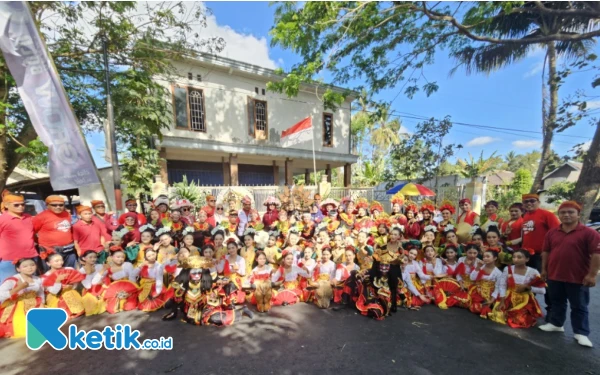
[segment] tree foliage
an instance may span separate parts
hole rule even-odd
[[[469,152],[469,159],[468,161],[460,159],[456,162],[459,167],[459,172],[463,177],[467,178],[471,178],[472,181],[474,181],[479,177],[487,175],[487,174],[496,170],[499,162],[496,156],[496,152],[492,153],[492,155],[488,158],[484,158],[482,150],[478,159],[474,158]]]
[[[573,192],[575,188],[575,182],[563,181],[556,183],[546,190],[546,194],[547,198],[547,202],[560,204],[563,201],[571,199]]]
[[[59,73],[73,109],[85,132],[102,132],[106,109],[104,91],[105,83],[102,42],[106,42],[111,67],[111,88],[115,110],[116,138],[127,159],[124,174],[126,181],[134,190],[145,189],[141,184],[145,178],[149,185],[153,178],[147,178],[155,168],[158,158],[151,148],[150,138],[157,136],[172,122],[166,89],[155,83],[152,79],[159,75],[169,80],[175,72],[172,61],[195,55],[198,51],[219,52],[225,46],[222,38],[203,38],[195,29],[206,25],[206,10],[199,4],[176,2],[139,3],[135,2],[55,2],[29,2],[30,7]],[[0,95],[3,99],[0,109],[0,189],[4,186],[9,175],[16,166],[23,161],[25,167],[33,168],[45,165],[45,150],[39,141],[16,90],[14,81],[2,59],[0,63]],[[133,167],[137,160],[139,168]]]
[[[433,119],[417,124],[414,132],[409,137],[402,139],[398,145],[392,147],[390,155],[390,165],[384,176],[391,186],[395,181],[403,179],[415,179],[419,182],[431,179],[438,175],[442,165],[451,157],[454,155],[455,150],[463,148],[460,144],[445,144],[444,139],[448,134],[452,126],[449,116],[440,122]]]

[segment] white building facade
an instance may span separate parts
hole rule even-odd
[[[350,185],[351,165],[357,161],[357,156],[351,154],[350,122],[351,118],[351,103],[356,94],[347,90],[333,87],[333,91],[349,94],[346,101],[335,110],[325,110],[319,97],[325,89],[314,86],[303,86],[297,96],[293,98],[266,90],[267,82],[282,79],[275,71],[218,56],[204,55],[196,59],[190,59],[174,63],[177,73],[176,79],[156,79],[169,90],[171,103],[173,107],[173,122],[170,129],[164,132],[164,138],[156,144],[164,161],[161,166],[162,181],[170,184],[181,181],[183,177],[205,186],[231,186],[292,185],[294,175],[313,173],[313,145],[310,140],[284,149],[281,145],[281,132],[308,117],[312,118],[316,166],[317,170],[326,171],[330,177],[332,168],[344,167],[346,187]]]

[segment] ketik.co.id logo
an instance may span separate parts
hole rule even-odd
[[[114,327],[106,326],[102,331],[96,330],[85,331],[77,329],[77,325],[71,324],[68,330],[68,338],[60,329],[68,319],[67,314],[64,310],[55,308],[35,308],[28,311],[26,318],[27,322],[26,331],[26,344],[30,350],[39,350],[46,342],[56,350],[63,350],[68,346],[70,350],[79,349],[86,349],[97,350],[103,348],[110,350],[171,350],[173,346],[173,341],[172,337],[156,339],[147,339],[140,343],[138,330],[132,330],[129,324],[118,325]]]

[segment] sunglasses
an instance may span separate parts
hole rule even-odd
[[[223,210],[225,209],[222,207],[217,207],[216,210],[224,211]]]
[[[216,200],[209,200],[209,202],[216,202]]]
[[[532,204],[537,202],[537,199],[527,199],[522,201],[524,202],[522,203],[530,203]]]
[[[64,207],[66,205],[62,204],[51,204],[48,206],[56,207],[56,208],[60,207]]]
[[[181,211],[186,212],[190,211],[190,209],[188,208],[182,208]]]
[[[24,207],[25,205],[25,203],[12,203],[12,206],[15,207]]]

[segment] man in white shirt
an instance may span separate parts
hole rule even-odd
[[[250,196],[244,196],[241,201],[242,205],[242,209],[238,213],[238,218],[239,222],[237,232],[238,237],[243,240],[243,234],[248,224],[251,220],[251,208],[252,202]]]

